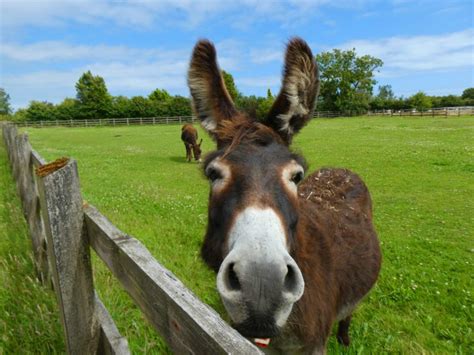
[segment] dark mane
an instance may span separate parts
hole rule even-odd
[[[225,155],[229,154],[236,146],[242,143],[250,144],[265,145],[275,141],[275,142],[283,144],[283,141],[279,135],[271,128],[248,117],[240,114],[237,118],[232,121],[222,121],[216,130],[216,133],[219,137],[218,142],[218,149],[226,148]]]

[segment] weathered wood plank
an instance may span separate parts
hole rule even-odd
[[[16,180],[18,193],[22,202],[23,212],[26,218],[28,215],[28,213],[31,209],[31,205],[33,202],[33,195],[32,190],[34,181],[32,180],[31,173],[29,169],[29,164],[31,149],[31,147],[28,140],[28,136],[25,134],[20,134],[15,137],[15,145],[17,161],[17,178]]]
[[[92,206],[86,206],[85,211],[85,217],[91,246],[107,265],[136,303],[150,322],[165,339],[172,350],[178,354],[186,353],[195,354],[262,354],[260,350],[240,335],[219,317],[215,311],[203,303],[168,270],[158,263],[144,246],[137,240],[125,234],[118,229]]]
[[[14,139],[17,134],[17,129],[14,125],[10,124],[6,124],[4,127],[4,138],[7,150],[7,152],[10,164],[13,172],[15,168],[14,144]]]
[[[48,284],[51,282],[52,274],[48,261],[47,242],[43,219],[41,212],[39,194],[39,190],[37,184],[37,178],[35,172],[35,168],[45,164],[47,162],[30,146],[29,173],[33,182],[33,192],[32,190],[33,199],[30,210],[28,213],[28,223],[30,232],[30,236],[32,240],[34,256],[38,277],[44,284]]]
[[[31,157],[34,167],[38,167],[46,164],[46,161],[40,156],[38,152],[36,152],[33,148],[31,154],[32,155]]]
[[[25,215],[29,227],[34,255],[35,263],[39,279],[45,284],[49,278],[49,270],[46,252],[46,243],[43,225],[40,213],[38,194],[36,186],[36,182],[32,168],[31,146],[26,135],[21,135],[17,138],[17,131],[16,127],[9,123],[2,123],[2,129],[3,137],[9,160],[10,165],[14,170],[14,164],[13,160],[15,159],[13,150],[18,149],[19,154],[16,154],[19,158],[23,167],[21,176],[16,179],[17,184],[22,202],[23,211]],[[43,164],[42,158],[35,152]],[[18,139],[18,145],[14,144],[16,139]]]
[[[92,354],[96,352],[100,333],[99,323],[95,313],[95,303],[89,247],[84,223],[77,165],[75,161],[70,161],[66,166],[43,177],[38,179],[38,186],[40,194],[41,208],[48,244],[48,256],[53,272],[53,282],[59,305],[61,318],[65,335],[67,349],[69,354]]]
[[[97,354],[106,355],[113,354],[122,355],[126,355],[130,354],[128,343],[126,338],[122,337],[117,328],[112,318],[98,296],[96,295],[95,299],[96,301],[96,314],[98,318],[100,325],[100,334],[99,343],[97,351]]]
[[[19,175],[17,179],[23,210],[29,229],[33,252],[36,270],[39,278],[45,284],[49,283],[51,274],[49,268],[47,256],[47,245],[43,222],[40,210],[40,206],[38,189],[36,185],[36,177],[34,171],[34,165],[32,157],[32,150],[27,134],[21,134],[16,137],[16,145],[19,170]]]

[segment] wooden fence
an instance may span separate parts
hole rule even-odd
[[[37,128],[46,127],[89,127],[112,126],[150,125],[175,124],[193,123],[197,121],[195,116],[175,116],[171,117],[154,117],[132,118],[87,119],[79,120],[57,120],[35,121],[26,121],[14,122],[19,127],[33,127]],[[362,115],[375,116],[424,116],[429,117],[442,116],[446,117],[451,116],[470,115],[474,115],[474,107],[462,107],[458,108],[455,107],[451,108],[436,108],[425,111],[418,111],[410,109],[400,110],[387,110],[369,111]],[[351,113],[346,113],[334,111],[316,111],[313,118],[331,118],[353,116]]]
[[[36,128],[49,127],[89,127],[112,126],[160,125],[167,124],[177,124],[192,123],[196,122],[196,116],[175,116],[173,117],[154,117],[132,118],[116,118],[104,119],[64,120],[31,121],[25,121],[13,122],[19,127],[32,127]],[[315,118],[334,118],[343,116],[341,112],[323,111],[315,112]]]
[[[178,124],[191,123],[195,122],[196,118],[195,116],[175,116],[171,117],[154,117],[132,118],[121,118],[99,119],[82,119],[35,121],[30,121],[18,122],[16,126],[23,127],[34,127],[36,128],[58,126],[67,127],[87,127],[110,126],[119,126],[142,125]]]
[[[3,137],[30,234],[37,273],[44,284],[52,284],[57,298],[68,354],[130,354],[127,340],[121,336],[109,313],[95,292],[90,254],[90,246],[112,272],[148,320],[165,340],[173,351],[180,354],[262,354],[260,350],[222,320],[214,310],[204,304],[169,271],[161,265],[139,241],[119,230],[94,207],[83,203],[76,160],[63,158],[49,164],[32,148],[26,134],[18,134],[16,126],[3,123]]]
[[[423,111],[419,111],[411,109],[395,110],[385,110],[369,111],[366,115],[373,116],[408,116],[431,117],[436,117],[440,116],[444,117],[453,116],[470,115],[474,115],[474,107],[449,107],[447,108],[435,108]]]

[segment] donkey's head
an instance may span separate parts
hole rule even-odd
[[[288,147],[293,137],[306,123],[312,115],[319,86],[317,65],[308,45],[302,39],[293,39],[288,44],[281,91],[278,96],[265,121],[260,123],[236,109],[226,89],[217,63],[215,47],[205,39],[197,43],[193,52],[188,75],[188,82],[193,100],[194,109],[202,125],[217,142],[217,150],[208,155],[204,164],[204,171],[211,184],[207,230],[202,250],[203,259],[217,272],[217,287],[226,308],[236,328],[244,335],[250,337],[274,337],[286,322],[294,303],[303,295],[304,282],[301,272],[293,258],[298,217],[297,184],[304,178],[305,160],[290,151]]]
[[[203,140],[201,139],[199,143],[196,142],[194,145],[191,145],[191,149],[192,149],[195,161],[201,161],[201,153],[202,155],[201,145]]]

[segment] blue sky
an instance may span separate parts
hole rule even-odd
[[[74,85],[84,71],[89,70],[104,78],[111,94],[128,96],[147,95],[156,88],[163,88],[173,94],[189,95],[186,85],[186,71],[193,44],[200,38],[208,38],[216,44],[221,68],[233,74],[239,90],[246,94],[264,95],[269,87],[274,93],[279,90],[282,61],[285,44],[289,38],[296,35],[305,39],[316,53],[334,48],[356,48],[357,54],[369,54],[384,60],[384,65],[376,77],[379,85],[391,84],[396,95],[410,96],[420,90],[432,95],[461,94],[465,88],[474,86],[474,33],[472,1],[456,0],[409,1],[405,0],[323,0],[279,1],[259,0],[231,1],[221,0],[193,1],[189,0],[135,1],[0,0],[0,27],[1,31],[0,58],[0,85],[9,93],[13,108],[26,107],[31,100],[45,100],[55,103],[76,95]]]

